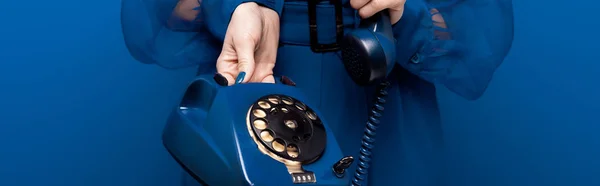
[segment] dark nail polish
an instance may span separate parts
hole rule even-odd
[[[296,85],[297,84],[288,77],[286,76],[281,76],[280,80],[283,84],[291,86],[294,86],[295,88]]]
[[[246,74],[245,72],[240,72],[237,77],[236,80],[236,82],[234,83],[238,84],[243,82]]]
[[[224,86],[228,86],[228,81],[224,76],[219,73],[216,73],[213,78],[218,85]]]

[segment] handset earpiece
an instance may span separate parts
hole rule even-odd
[[[342,45],[342,60],[346,70],[354,82],[362,86],[385,80],[387,76],[391,71],[395,62],[395,40],[393,36],[393,31],[388,11],[382,11],[369,18],[361,20],[359,28],[345,35]]]

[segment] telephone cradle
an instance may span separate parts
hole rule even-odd
[[[275,84],[256,83],[238,84],[231,86],[220,86],[214,81],[212,76],[200,75],[188,87],[182,100],[169,118],[162,137],[164,145],[173,158],[193,177],[203,185],[218,186],[257,185],[261,186],[310,185],[338,186],[350,184],[351,172],[344,171],[353,162],[353,158],[344,156],[327,124],[327,120],[296,87],[279,82]]]

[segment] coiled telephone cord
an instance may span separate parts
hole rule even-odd
[[[379,126],[380,122],[384,109],[384,105],[386,102],[386,98],[388,94],[388,89],[391,84],[387,81],[378,85],[377,89],[376,98],[375,102],[370,112],[367,123],[361,143],[360,153],[359,157],[358,166],[356,170],[352,181],[351,186],[361,186],[366,178],[368,174],[368,170],[370,166],[372,153],[374,146],[375,139],[376,135],[376,131]]]

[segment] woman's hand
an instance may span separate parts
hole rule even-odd
[[[354,9],[358,10],[359,14],[362,18],[367,18],[372,16],[378,12],[387,9],[389,11],[392,24],[394,24],[399,21],[403,14],[404,10],[404,5],[406,0],[350,0],[350,4]]]
[[[240,5],[236,8],[232,16],[225,35],[223,47],[220,55],[217,60],[217,72],[226,79],[229,86],[235,83],[257,82],[274,83],[273,70],[276,59],[279,40],[279,33],[280,29],[279,16],[274,10],[260,6],[253,2],[248,2]]]

